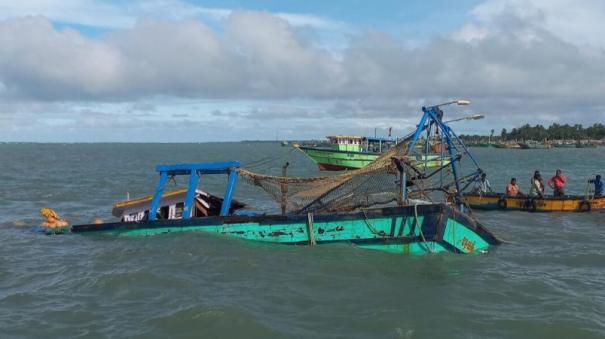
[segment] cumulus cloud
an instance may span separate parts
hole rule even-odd
[[[164,20],[140,17],[133,26],[116,30],[98,37],[89,37],[71,29],[58,29],[45,17],[27,17],[8,19],[0,22],[0,97],[8,101],[89,102],[127,102],[157,97],[245,100],[313,100],[327,103],[319,110],[297,110],[295,103],[288,109],[250,107],[246,112],[225,113],[217,110],[216,117],[231,115],[247,120],[297,116],[302,119],[316,119],[320,116],[390,119],[409,111],[409,116],[417,115],[416,105],[440,101],[445,98],[463,97],[472,99],[483,109],[496,113],[527,118],[528,111],[547,120],[565,119],[564,113],[575,113],[588,121],[604,118],[605,56],[600,35],[586,33],[605,31],[605,11],[601,2],[586,0],[587,6],[570,6],[567,0],[548,1],[544,0],[512,1],[487,0],[472,11],[472,18],[458,30],[447,35],[437,36],[415,47],[379,30],[367,30],[350,36],[348,44],[337,52],[323,48],[314,35],[302,34],[295,26],[307,23],[322,26],[309,18],[240,10],[213,13],[222,19],[220,29],[192,19]]]
[[[605,40],[601,38],[605,32],[605,2],[598,0],[584,0],[580,1],[568,0],[487,0],[473,9],[472,14],[477,21],[490,25],[495,21],[502,21],[508,18],[515,18],[523,22],[531,23],[567,42],[582,45],[589,45],[595,47],[605,47]]]
[[[523,16],[514,16],[515,27],[501,30],[479,26],[466,26],[451,37],[439,37],[418,48],[408,48],[400,41],[380,31],[367,31],[352,38],[350,44],[337,57],[300,37],[285,20],[268,13],[237,11],[230,14],[225,23],[225,32],[219,32],[198,21],[167,21],[141,18],[133,28],[113,32],[100,39],[86,37],[71,29],[58,30],[46,19],[37,16],[0,22],[0,81],[4,86],[4,94],[20,95],[49,100],[122,100],[157,95],[212,98],[352,98],[441,95],[470,94],[474,96],[571,95],[593,97],[603,92],[605,83],[601,76],[605,70],[605,56],[602,51],[587,52],[577,45],[567,42],[535,23],[523,21]]]

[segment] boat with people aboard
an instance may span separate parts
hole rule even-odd
[[[466,181],[476,178],[482,171],[478,168],[463,176],[459,160],[467,156],[476,162],[464,144],[441,118],[443,114],[440,107],[454,102],[423,108],[423,117],[415,132],[394,146],[370,164],[361,169],[323,177],[301,177],[275,176],[251,172],[236,161],[157,165],[159,180],[153,196],[117,203],[114,207],[114,213],[121,221],[75,225],[70,228],[73,233],[131,236],[152,235],[176,232],[198,232],[232,238],[290,245],[318,245],[344,242],[363,248],[403,254],[422,254],[448,252],[464,254],[482,252],[501,242],[497,237],[471,215],[464,205],[460,194],[467,186]],[[438,169],[417,167],[412,160],[420,151],[415,146],[419,141],[427,140],[437,132],[444,141],[451,162]],[[281,213],[262,213],[249,210],[243,203],[235,202],[233,198],[238,181],[263,189],[281,208]],[[209,175],[225,175],[227,179],[223,198],[213,196],[198,189],[200,179]],[[165,186],[171,179],[186,176],[187,189],[164,193]],[[434,193],[445,198],[441,201],[431,197]]]
[[[519,196],[511,197],[504,194],[492,193],[483,194],[473,193],[466,193],[464,196],[465,201],[472,209],[489,210],[509,210],[507,211],[517,210],[533,212],[585,212],[599,210],[605,210],[605,196],[599,197],[580,195],[566,195],[562,197],[547,196],[541,197]]]
[[[368,137],[353,135],[337,135],[326,137],[328,141],[327,145],[312,146],[298,145],[293,145],[318,164],[319,171],[337,171],[357,169],[363,168],[389,150],[392,146],[396,144],[398,140],[374,137]],[[449,164],[450,157],[435,153],[415,157],[412,161],[417,164],[431,168],[437,168]],[[431,149],[434,149],[434,144]]]

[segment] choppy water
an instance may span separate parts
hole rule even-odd
[[[91,221],[95,217],[110,218],[111,203],[124,198],[127,190],[133,196],[152,193],[157,177],[152,168],[158,163],[205,161],[239,159],[246,163],[258,162],[264,156],[281,156],[292,163],[291,174],[313,174],[316,168],[300,154],[274,144],[253,143],[175,144],[0,144],[0,337],[225,337],[260,338],[278,337],[323,338],[462,338],[539,337],[584,338],[605,336],[605,213],[573,214],[530,214],[522,212],[476,213],[481,221],[511,241],[483,255],[467,256],[442,255],[411,257],[362,250],[346,245],[327,245],[314,248],[282,246],[216,238],[199,234],[175,234],[131,239],[75,235],[47,236],[36,231],[39,207],[52,206],[75,223]],[[605,175],[605,149],[577,149],[533,150],[473,149],[482,165],[489,172],[493,185],[501,190],[510,176],[517,176],[524,187],[535,168],[548,175],[558,166],[570,175],[570,192],[583,193],[586,178],[599,171]],[[263,209],[271,208],[268,200],[241,185],[236,192],[238,198]],[[202,186],[215,193],[222,179],[203,179]],[[279,171],[278,161],[257,168],[266,171]]]

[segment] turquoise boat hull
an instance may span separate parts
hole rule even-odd
[[[316,245],[341,242],[352,243],[362,248],[404,254],[419,254],[449,252],[465,254],[487,250],[491,246],[499,243],[496,237],[479,223],[449,206],[442,204],[394,207],[366,210],[362,212],[314,215],[266,216],[234,216],[193,218],[186,220],[157,220],[149,222],[124,222],[100,224],[78,225],[72,227],[72,233],[88,232],[119,236],[147,236],[175,232],[200,232],[232,238],[292,245]]]

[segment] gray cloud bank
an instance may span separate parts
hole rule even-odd
[[[222,28],[212,28],[199,21],[165,21],[153,19],[139,19],[133,28],[114,31],[97,38],[87,37],[72,29],[58,30],[44,17],[29,17],[8,19],[0,22],[0,99],[11,102],[126,102],[157,96],[212,99],[275,100],[327,100],[338,103],[320,113],[337,117],[346,108],[359,117],[393,117],[403,109],[415,107],[427,100],[461,97],[475,99],[485,108],[508,114],[500,119],[505,121],[515,114],[527,120],[530,112],[540,121],[555,121],[568,114],[577,114],[588,121],[603,120],[605,108],[605,51],[600,47],[573,43],[544,28],[540,15],[532,16],[503,8],[486,20],[466,25],[452,35],[436,37],[414,48],[385,33],[369,30],[352,35],[346,48],[335,50],[326,50],[308,34],[303,34],[280,17],[264,12],[234,11],[225,18]],[[252,110],[241,117],[265,119],[270,118],[266,110]],[[315,117],[315,114],[291,110],[299,117]]]

